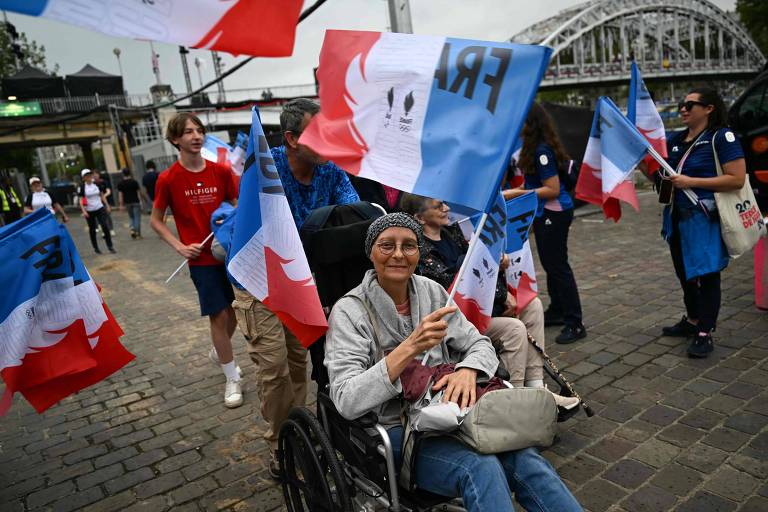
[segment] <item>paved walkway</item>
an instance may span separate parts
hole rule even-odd
[[[619,224],[601,222],[599,215],[577,218],[571,232],[571,253],[581,292],[589,338],[566,348],[550,344],[549,350],[598,414],[589,420],[582,415],[562,425],[561,442],[546,452],[586,509],[593,511],[768,511],[768,401],[768,314],[754,309],[751,256],[736,260],[724,275],[723,303],[714,356],[704,361],[687,359],[682,341],[659,336],[660,326],[677,320],[681,313],[681,296],[665,244],[659,238],[660,211],[651,195],[642,197],[640,215],[628,210]],[[208,323],[198,316],[194,290],[186,272],[166,287],[163,283],[180,259],[151,233],[144,217],[146,240],[132,242],[127,234],[127,216],[117,213],[117,255],[93,256],[82,218],[73,218],[70,228],[93,276],[103,287],[105,298],[126,332],[123,342],[138,359],[109,379],[38,415],[19,397],[8,416],[0,420],[0,510],[6,512],[44,510],[140,511],[187,510],[269,511],[282,508],[282,492],[266,475],[267,450],[260,436],[264,430],[253,385],[254,367],[247,357],[240,332],[233,340],[246,383],[245,405],[231,411],[222,406],[223,376],[208,360]],[[552,340],[557,332],[551,328],[546,335]]]

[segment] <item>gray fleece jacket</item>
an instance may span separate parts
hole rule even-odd
[[[402,391],[399,378],[394,384],[390,382],[383,356],[405,340],[426,315],[445,305],[448,295],[439,284],[427,278],[415,275],[411,277],[408,286],[411,311],[410,322],[397,313],[394,302],[380,286],[374,270],[368,270],[361,284],[337,301],[330,316],[325,349],[325,364],[329,373],[331,398],[342,416],[348,419],[355,419],[370,411],[376,412],[380,423],[386,426],[400,423],[400,400],[398,396]],[[444,345],[432,347],[428,364],[432,366],[442,363],[458,363],[457,368],[465,367],[478,370],[478,380],[493,376],[499,364],[490,340],[482,334],[458,311],[444,318],[449,323]],[[375,329],[361,300],[366,302],[377,323]],[[379,351],[374,340],[374,332],[378,333]]]

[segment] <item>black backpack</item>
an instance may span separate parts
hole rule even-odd
[[[311,212],[300,229],[300,235],[310,268],[314,275],[321,303],[325,307],[332,307],[336,301],[350,290],[361,283],[364,273],[373,266],[370,260],[364,253],[364,243],[368,228],[373,220],[385,214],[382,210],[368,202],[362,201],[345,205],[333,205],[319,208]]]

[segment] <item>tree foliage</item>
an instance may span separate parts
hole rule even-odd
[[[768,55],[768,1],[764,0],[736,0],[736,12],[738,13],[740,20],[764,55]]]
[[[33,66],[50,73],[56,73],[58,70],[58,64],[51,69],[47,66],[45,55],[45,47],[32,40],[29,40],[24,32],[20,32],[16,44],[20,45],[22,56],[19,65],[19,69],[26,64]],[[12,48],[13,40],[6,26],[0,21],[0,79],[15,74],[17,70],[17,60]]]

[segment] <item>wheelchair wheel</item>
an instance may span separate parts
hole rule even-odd
[[[305,408],[293,408],[281,428],[279,438],[279,448],[281,455],[279,462],[282,479],[282,488],[286,505],[289,512],[317,511],[351,511],[351,502],[346,477],[334,450],[324,430],[314,415]]]

